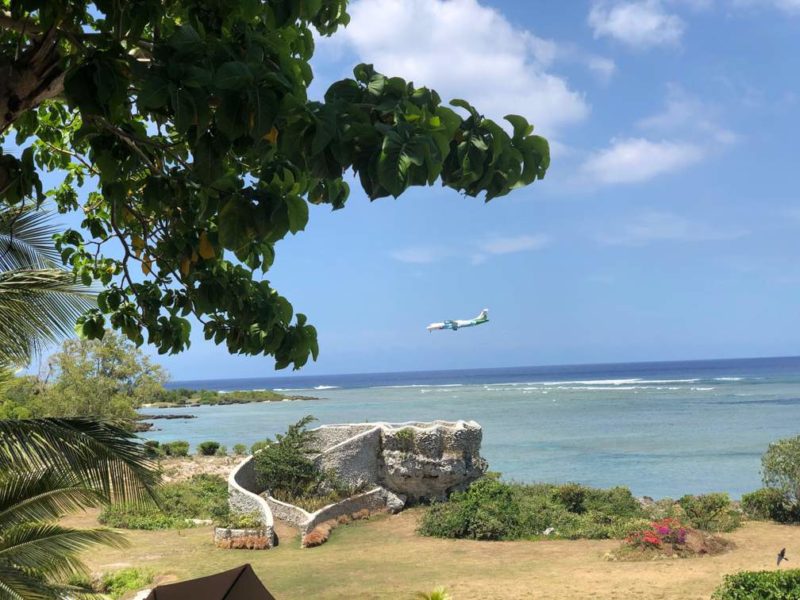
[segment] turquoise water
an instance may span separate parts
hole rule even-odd
[[[482,425],[484,432],[482,451],[491,468],[510,480],[556,482],[575,481],[597,486],[626,485],[636,494],[659,497],[724,490],[735,497],[760,486],[760,456],[772,440],[800,434],[800,358],[755,360],[533,368],[471,371],[195,382],[177,382],[173,385],[238,389],[280,388],[321,397],[317,400],[163,410],[172,413],[197,415],[195,420],[156,420],[159,431],[145,433],[146,438],[164,441],[184,438],[193,444],[214,439],[230,447],[239,442],[247,444],[271,436],[306,414],[313,414],[322,423],[456,419],[473,419]]]

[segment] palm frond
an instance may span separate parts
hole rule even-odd
[[[93,305],[93,294],[85,287],[76,283],[73,275],[60,269],[22,269],[11,271],[0,272],[0,359],[5,358],[7,363],[26,364],[35,353],[45,344],[58,341],[62,337],[72,333],[76,319]]]
[[[119,548],[125,547],[128,542],[122,534],[108,529],[96,529],[80,530],[49,523],[33,523],[17,526],[4,530],[0,542],[0,560],[28,572],[36,572],[41,578],[61,580],[73,575],[85,573],[85,566],[80,559],[81,552],[95,545],[101,544]]]
[[[59,264],[60,258],[53,244],[53,235],[59,230],[52,225],[50,218],[51,213],[31,207],[12,208],[4,205],[0,210],[0,270],[32,269],[53,268]]]
[[[106,501],[130,501],[137,502],[155,498],[154,488],[159,478],[152,461],[146,456],[144,446],[137,441],[136,436],[116,423],[95,421],[89,418],[43,418],[39,419],[0,420],[0,472],[51,469],[58,472],[75,474],[83,485],[99,493]]]
[[[96,491],[84,486],[74,474],[56,472],[52,470],[42,470],[23,473],[13,472],[0,475],[0,531],[21,524],[42,521],[55,521],[69,512],[101,505],[104,500],[101,494]]]
[[[58,600],[65,597],[60,594],[58,587],[46,582],[32,573],[26,571],[4,561],[0,561],[0,600]]]

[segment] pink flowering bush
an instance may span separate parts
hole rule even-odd
[[[660,520],[652,522],[649,528],[640,530],[633,533],[626,537],[625,542],[629,545],[633,547],[645,549],[660,549],[666,545],[671,546],[682,545],[686,543],[687,531],[676,518],[665,518]]]

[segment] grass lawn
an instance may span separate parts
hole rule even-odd
[[[789,558],[800,557],[800,527],[753,522],[726,536],[737,544],[733,551],[716,557],[631,563],[605,561],[604,555],[620,543],[615,541],[484,542],[444,540],[419,537],[414,531],[421,512],[412,509],[395,516],[383,516],[337,528],[328,543],[318,548],[301,550],[294,529],[279,527],[280,547],[267,551],[219,550],[213,546],[211,527],[178,531],[126,532],[132,546],[124,550],[95,549],[84,556],[93,571],[100,572],[131,566],[153,569],[161,583],[210,574],[250,562],[263,582],[279,600],[305,599],[378,598],[412,599],[415,593],[444,585],[456,600],[477,599],[544,599],[553,600],[606,599],[678,600],[707,599],[725,574],[743,570],[775,569],[775,554],[785,546]],[[94,526],[95,516],[89,513],[69,519],[71,526]]]

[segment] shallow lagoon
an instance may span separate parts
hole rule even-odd
[[[576,481],[596,486],[628,485],[635,494],[659,497],[724,490],[737,497],[760,486],[760,457],[770,441],[800,433],[800,358],[511,369],[198,382],[175,382],[175,386],[239,389],[280,388],[295,393],[319,396],[320,400],[166,409],[162,412],[196,414],[196,420],[155,420],[158,430],[143,436],[162,441],[185,439],[194,445],[205,440],[216,440],[230,447],[239,442],[248,444],[280,432],[306,414],[314,414],[322,424],[347,422],[474,419],[484,427],[483,451],[492,470],[502,472],[505,478],[526,481]]]

